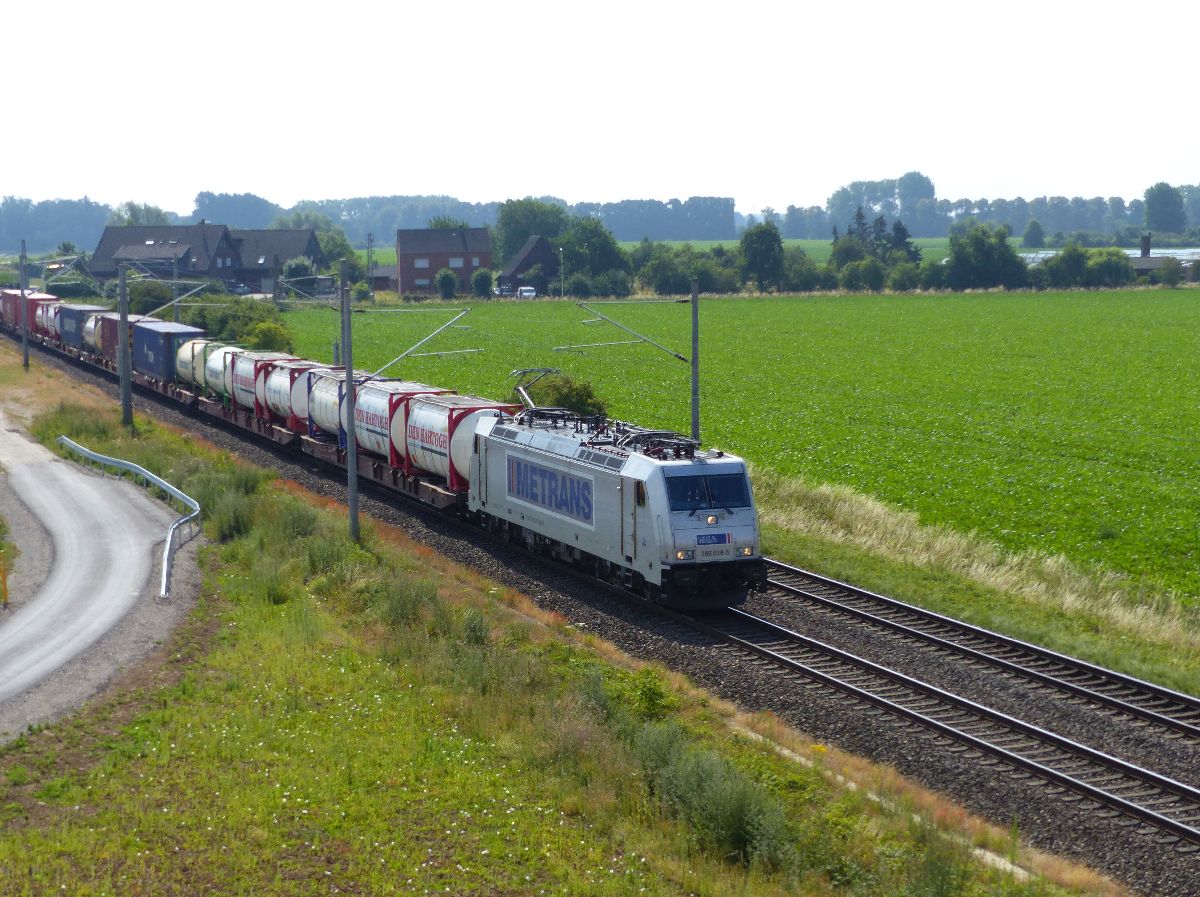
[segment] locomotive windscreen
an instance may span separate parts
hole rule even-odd
[[[683,511],[722,508],[728,509],[750,507],[750,494],[744,474],[693,476],[674,476],[666,478],[671,511]]]

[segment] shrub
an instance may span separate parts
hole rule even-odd
[[[251,327],[245,339],[247,347],[253,349],[289,352],[294,351],[294,338],[290,329],[284,322],[270,321],[260,321]]]
[[[605,403],[595,393],[594,388],[589,382],[577,380],[566,374],[557,374],[539,380],[533,388],[533,396],[540,405],[565,408],[583,416],[605,416],[607,412]]]
[[[473,295],[480,298],[489,298],[492,296],[493,284],[493,276],[491,271],[487,269],[479,269],[472,276],[471,282]]]
[[[170,284],[155,280],[136,281],[128,286],[129,308],[130,314],[147,314],[171,302],[174,298],[173,290]]]
[[[436,273],[435,282],[439,295],[444,299],[451,299],[455,296],[458,284],[458,278],[450,268],[443,268]]]
[[[715,752],[691,745],[677,725],[656,723],[645,727],[635,741],[634,750],[652,791],[670,812],[686,820],[709,848],[745,864],[758,863],[773,868],[783,867],[790,861],[790,835],[782,805],[765,790]]]

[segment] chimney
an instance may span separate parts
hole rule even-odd
[[[1151,237],[1151,233],[1146,233],[1141,238],[1141,251],[1140,253],[1142,258],[1146,258],[1150,257]]]

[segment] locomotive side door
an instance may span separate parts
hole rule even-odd
[[[621,553],[626,563],[633,564],[637,555],[637,501],[639,481],[628,477],[621,477],[619,487],[621,511]]]

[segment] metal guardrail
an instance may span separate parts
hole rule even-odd
[[[176,532],[183,526],[199,520],[201,509],[199,503],[165,480],[137,465],[130,462],[96,453],[76,443],[64,435],[59,437],[56,442],[89,461],[135,475],[162,490],[180,503],[192,509],[190,513],[176,519],[169,528],[163,555],[163,569],[160,593],[160,598],[168,597],[173,562]]]

